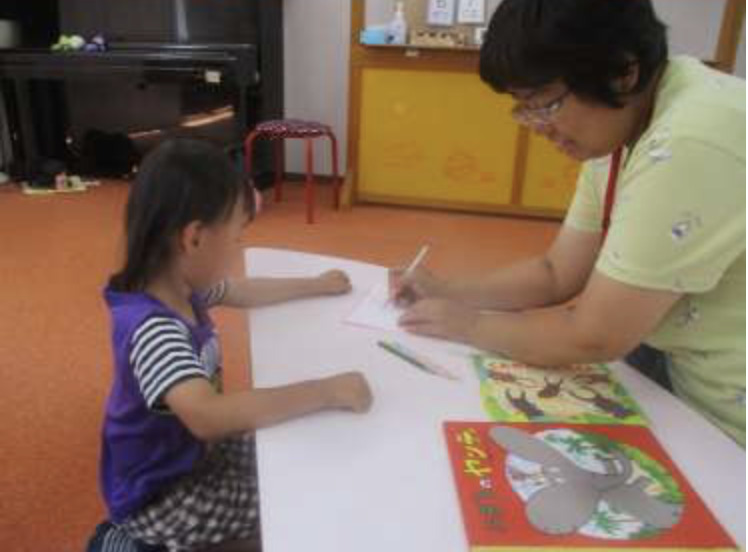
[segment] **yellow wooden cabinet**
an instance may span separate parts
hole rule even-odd
[[[580,164],[565,156],[546,140],[517,125],[511,117],[511,98],[497,94],[479,80],[478,73],[479,53],[476,48],[453,48],[371,47],[360,45],[359,36],[364,26],[366,0],[352,0],[351,46],[347,197],[354,200],[561,218],[573,197]],[[727,0],[714,65],[728,70],[733,66],[745,12],[745,0]],[[424,24],[425,0],[413,0],[407,8],[411,23]]]
[[[512,101],[509,96],[497,94],[484,84],[474,72],[376,67],[363,67],[360,77],[360,99],[355,161],[356,175],[356,199],[360,201],[556,217],[563,216],[573,195],[579,164],[561,153],[545,139],[531,134],[516,123],[511,116]]]
[[[490,91],[474,73],[438,72],[380,68],[367,68],[362,73],[357,195],[360,200],[382,201],[428,205],[477,208],[511,204],[515,158],[518,141],[518,128],[511,120],[510,101]]]
[[[478,73],[478,51],[474,49],[423,49],[404,47],[369,47],[359,44],[358,37],[363,25],[363,2],[353,2],[351,37],[351,71],[350,86],[347,196],[354,201],[396,204],[549,217],[563,217],[573,194],[579,164],[567,158],[541,137],[533,136],[513,120],[511,113],[513,103],[510,96],[498,94],[480,80]]]
[[[557,211],[559,215],[565,212],[573,196],[580,167],[579,163],[560,152],[555,146],[546,139],[539,136],[527,133],[527,157],[523,167],[518,168],[522,173],[521,195],[520,200],[521,205],[529,209],[535,209]]]

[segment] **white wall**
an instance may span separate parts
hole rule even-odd
[[[676,54],[685,54],[705,58],[711,57],[716,50],[723,12],[726,0],[654,0],[655,9],[659,16],[668,27],[669,40],[671,53]]]
[[[350,0],[284,0],[285,102],[286,117],[313,119],[332,125],[338,136],[341,152],[341,170],[345,167],[349,49]],[[672,53],[692,55],[705,58],[712,57],[716,47],[725,0],[654,0],[656,10],[668,26]],[[394,0],[367,0],[366,24],[381,24],[389,21]],[[287,147],[286,171],[296,173],[304,172],[304,160],[301,144],[291,141]],[[316,173],[329,174],[329,156],[320,143],[316,148],[315,163]],[[745,79],[745,28],[735,71]],[[502,0],[487,0],[490,13]]]
[[[670,47],[672,53],[679,54],[686,54],[703,58],[711,58],[717,48],[723,13],[726,4],[725,0],[654,0],[655,7],[659,15],[668,26]],[[745,53],[746,43],[745,37],[746,33],[744,23],[741,42],[739,43],[734,73],[745,79],[746,61]]]
[[[345,166],[346,148],[350,15],[350,0],[284,0],[284,41],[285,117],[315,120],[332,126],[338,139],[342,172]],[[300,174],[305,171],[305,159],[301,140],[289,140],[286,147],[286,171]],[[327,141],[315,140],[315,173],[330,174],[330,158]]]

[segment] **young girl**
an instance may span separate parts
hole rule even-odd
[[[223,152],[205,142],[176,140],[164,143],[146,158],[131,191],[126,214],[126,260],[121,270],[113,275],[104,295],[112,316],[115,365],[114,379],[105,414],[101,466],[101,483],[112,521],[138,541],[176,551],[197,550],[222,543],[243,542],[247,551],[258,538],[257,489],[253,474],[253,430],[324,409],[340,408],[364,413],[372,403],[368,385],[359,372],[269,389],[257,389],[228,394],[221,394],[221,358],[216,335],[207,310],[217,305],[245,308],[312,296],[342,294],[351,290],[346,274],[335,270],[310,279],[226,279],[229,266],[241,247],[242,230],[253,212],[253,195]]]

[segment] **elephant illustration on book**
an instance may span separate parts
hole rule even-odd
[[[647,493],[645,489],[652,482],[646,477],[637,477],[629,483],[634,473],[632,462],[621,449],[615,448],[608,449],[604,460],[605,474],[582,468],[542,439],[515,427],[495,426],[489,433],[491,439],[510,454],[538,465],[548,484],[530,495],[525,504],[526,515],[530,524],[543,533],[554,535],[566,535],[575,533],[594,516],[602,501],[612,509],[626,514],[657,530],[666,530],[676,525],[680,521],[684,506],[664,501]]]

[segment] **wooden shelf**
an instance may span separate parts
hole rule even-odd
[[[473,45],[469,46],[454,47],[446,46],[436,46],[414,45],[409,44],[405,45],[397,44],[388,44],[384,45],[378,44],[368,44],[360,43],[360,46],[366,48],[388,50],[400,50],[405,52],[412,51],[419,51],[423,50],[428,51],[445,51],[468,52],[478,53],[480,50],[480,46]]]

